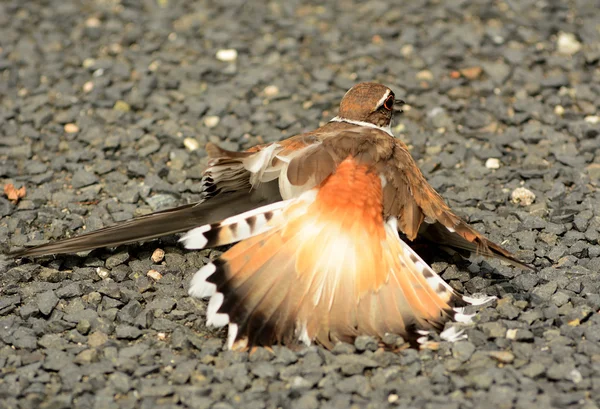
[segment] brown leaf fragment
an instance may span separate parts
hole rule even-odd
[[[26,194],[26,190],[25,186],[20,187],[22,188],[16,189],[16,187],[11,183],[9,183],[4,186],[4,193],[10,201],[14,202],[14,203],[18,202],[20,198],[23,198]]]

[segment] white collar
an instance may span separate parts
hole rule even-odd
[[[391,130],[391,124],[385,127],[382,127],[369,122],[359,121],[349,119],[336,116],[329,121],[332,122],[340,122],[347,123],[355,125],[362,126],[370,128],[378,129],[385,132],[391,136],[393,136],[393,134]]]

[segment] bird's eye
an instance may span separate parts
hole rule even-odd
[[[390,111],[393,109],[394,101],[394,97],[395,96],[391,95],[384,101],[383,106],[386,110]]]

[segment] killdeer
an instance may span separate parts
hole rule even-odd
[[[391,88],[375,83],[360,83],[349,90],[342,99],[338,116],[320,128],[279,142],[257,146],[243,152],[226,151],[211,143],[205,148],[211,160],[203,178],[203,198],[201,202],[151,214],[79,236],[18,251],[15,256],[28,257],[46,254],[74,252],[150,239],[189,230],[180,240],[189,250],[237,243],[214,261],[202,267],[192,278],[188,294],[194,297],[209,298],[206,323],[218,327],[228,325],[227,347],[235,349],[258,345],[316,343],[331,349],[338,341],[351,342],[359,335],[370,335],[381,339],[387,332],[415,340],[425,331],[441,329],[446,321],[465,318],[461,307],[480,301],[459,294],[439,277],[407,243],[420,236],[444,246],[504,260],[521,268],[531,268],[469,226],[456,216],[425,179],[404,143],[393,137],[390,125],[397,102]]]

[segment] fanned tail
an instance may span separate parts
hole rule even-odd
[[[216,242],[242,240],[213,262],[201,268],[192,279],[189,292],[191,296],[210,299],[207,311],[207,324],[217,326],[229,325],[227,347],[236,349],[256,345],[310,343],[315,342],[331,349],[338,341],[351,342],[360,334],[381,338],[387,333],[394,333],[415,341],[423,330],[440,330],[448,319],[466,320],[461,308],[475,300],[462,297],[450,287],[398,236],[396,219],[382,220],[381,178],[368,167],[348,158],[316,189],[309,191],[277,208],[276,214],[257,229],[254,234],[240,225],[248,224],[247,219],[275,211],[271,205],[214,226],[215,233],[206,227],[197,231],[204,239],[189,237],[186,243],[207,245],[209,236],[225,238]],[[231,236],[230,226],[237,232],[243,230],[243,235]]]

